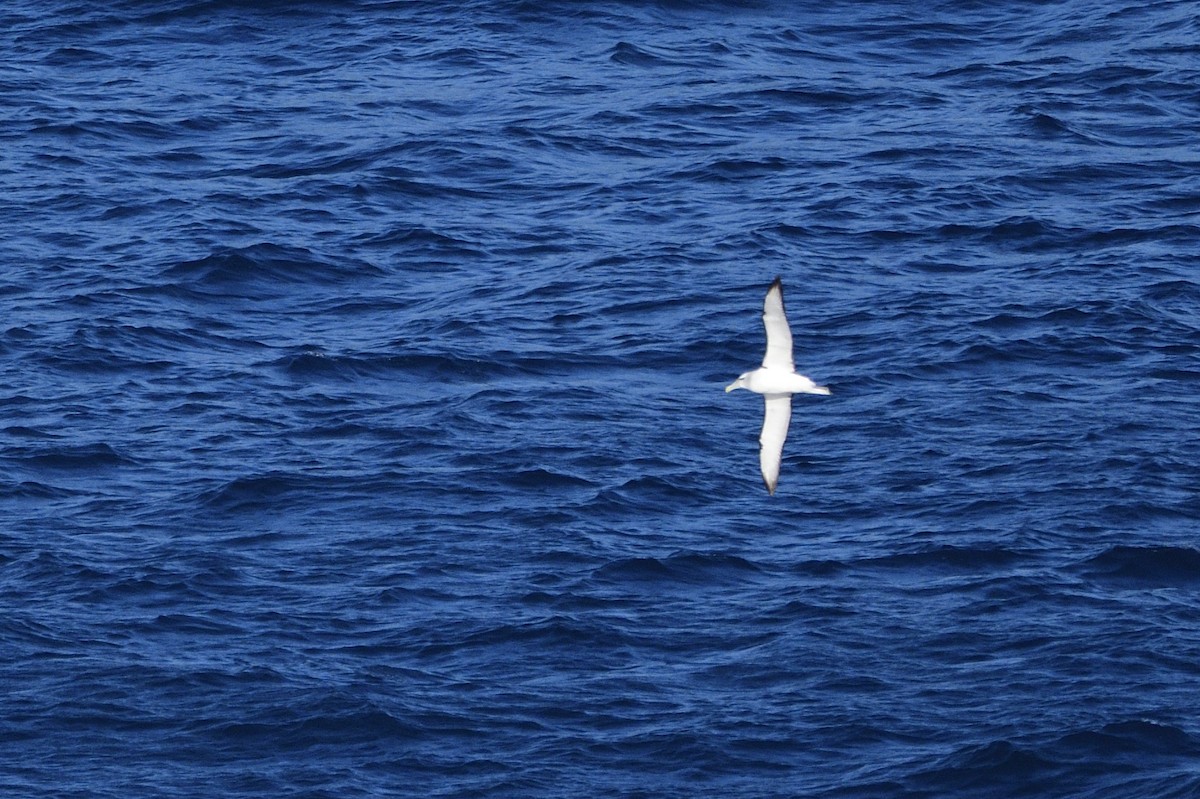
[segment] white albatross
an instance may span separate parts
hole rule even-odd
[[[763,317],[767,342],[767,348],[761,367],[741,375],[725,389],[726,393],[742,387],[765,396],[765,416],[760,438],[760,463],[763,479],[769,494],[773,495],[777,486],[784,444],[790,422],[792,393],[830,395],[830,389],[817,385],[813,380],[795,372],[792,338],[783,304],[781,279],[777,276],[765,296]]]

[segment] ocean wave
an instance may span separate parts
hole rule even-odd
[[[0,701],[8,792],[40,799],[71,789],[90,796],[280,795],[630,796],[1189,796],[1197,792],[1192,704],[1200,435],[1193,394],[1200,370],[1194,14],[1188,4],[913,4],[406,2],[300,3],[161,0],[103,5],[15,0],[1,8],[0,156],[0,586],[6,694]],[[762,399],[721,389],[763,359],[762,293],[776,274],[783,282],[797,369],[832,387],[830,397],[794,400],[778,491],[768,496],[758,476]]]

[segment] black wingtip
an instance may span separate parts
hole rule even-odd
[[[767,294],[768,298],[772,291],[779,290],[779,299],[782,306],[784,303],[782,289],[782,284],[781,277],[777,275],[768,290]],[[785,309],[784,308],[786,314],[786,307]]]

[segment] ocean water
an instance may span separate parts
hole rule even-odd
[[[1200,15],[1194,2],[440,2],[231,2],[227,0],[9,1],[0,8],[0,625],[0,792],[6,797],[1030,797],[1200,797],[1200,143]],[[768,497],[757,470],[761,398],[721,389],[763,357],[762,293],[781,275],[800,368],[834,393],[796,399],[778,492]]]

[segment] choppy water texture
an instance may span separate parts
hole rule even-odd
[[[729,797],[1192,797],[1200,795],[1200,541],[1200,28],[1194,2],[536,3],[16,2],[0,12],[0,579],[0,789],[6,797],[724,796]],[[782,275],[801,369],[835,393],[797,399],[778,495],[767,497],[756,466],[761,399],[721,387],[762,358],[761,299],[774,275]]]

